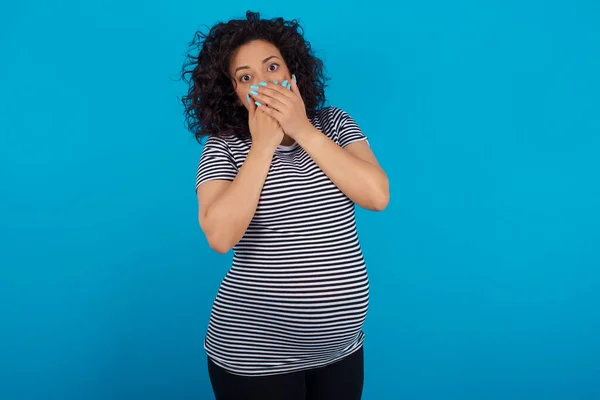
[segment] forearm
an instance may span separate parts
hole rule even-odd
[[[211,246],[220,253],[225,253],[235,245],[242,238],[250,223],[255,213],[263,186],[267,176],[274,152],[268,150],[251,148],[246,159],[234,180],[211,204],[206,211],[203,228]]]
[[[378,211],[385,208],[389,199],[389,185],[387,176],[380,167],[361,159],[338,145],[315,127],[310,127],[295,137],[297,141],[331,180],[345,195],[362,208]]]

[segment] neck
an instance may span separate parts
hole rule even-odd
[[[281,145],[285,146],[289,146],[293,144],[295,142],[294,139],[289,136],[285,134],[284,133],[284,137],[282,141],[281,140]]]

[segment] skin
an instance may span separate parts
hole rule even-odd
[[[249,113],[253,113],[257,107],[254,100],[248,101],[247,95],[251,96],[252,88],[260,87],[260,82],[277,82],[281,83],[292,80],[291,74],[278,48],[268,42],[260,40],[256,40],[237,49],[232,55],[230,62],[230,73],[235,91],[238,97],[238,104],[245,106],[248,109]],[[281,144],[286,145],[293,144],[294,140],[285,134]]]
[[[386,208],[389,201],[389,184],[387,176],[378,163],[368,144],[364,141],[356,142],[342,148],[311,124],[307,117],[303,100],[295,81],[277,47],[268,42],[257,40],[239,47],[232,55],[230,63],[230,73],[240,104],[248,109],[252,145],[247,157],[234,181],[208,181],[198,187],[199,222],[211,248],[220,253],[226,253],[242,238],[256,210],[264,183],[275,151],[279,144],[288,145],[297,142],[341,191],[360,207],[378,212]],[[282,87],[281,83],[287,80],[290,86]]]

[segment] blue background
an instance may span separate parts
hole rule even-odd
[[[360,123],[391,180],[391,203],[385,213],[358,212],[360,233],[372,281],[372,301],[367,326],[365,399],[596,399],[600,397],[600,6],[595,1],[428,1],[396,3],[373,1],[339,7],[331,2],[254,2],[251,8],[271,17],[299,18],[332,79],[327,93],[331,104],[345,109]],[[184,83],[176,80],[193,33],[203,25],[243,16],[249,2],[23,1],[0,6],[0,127],[0,263],[0,399],[211,399],[202,344],[211,302],[232,258],[211,253],[198,227],[194,189],[196,167],[201,148],[185,129],[179,98],[187,91]]]

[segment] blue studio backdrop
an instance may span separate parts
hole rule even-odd
[[[332,79],[327,90],[329,103],[347,110],[362,127],[391,182],[391,203],[382,214],[358,210],[358,224],[371,279],[372,299],[366,327],[366,366],[365,399],[600,399],[600,4],[593,1],[447,1],[334,3],[318,1],[293,2],[113,1],[37,1],[8,2],[0,7],[0,368],[1,400],[212,399],[202,345],[211,303],[232,258],[211,253],[196,221],[195,174],[201,148],[185,129],[180,98],[188,89],[177,77],[195,30],[244,14],[249,7],[267,17],[298,18]]]

